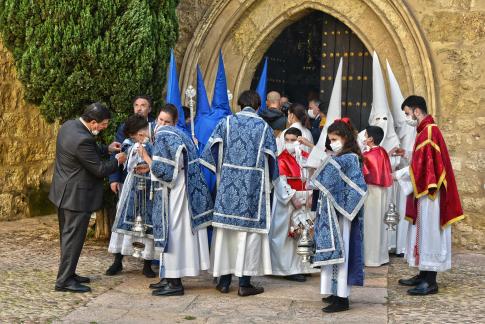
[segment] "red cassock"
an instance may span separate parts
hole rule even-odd
[[[389,187],[393,185],[392,172],[391,165],[389,157],[385,149],[379,146],[375,146],[377,147],[373,147],[368,151],[363,153],[363,172],[365,180],[367,184],[379,186],[384,187]]]
[[[417,199],[426,195],[432,200],[436,199],[438,191],[440,194],[440,221],[442,228],[464,218],[463,211],[459,197],[456,182],[447,148],[441,132],[431,116],[427,115],[419,125],[417,129],[417,134],[409,170],[414,191],[407,199],[406,212],[407,218],[415,224],[417,215]]]
[[[305,187],[305,183],[301,179],[301,173],[300,166],[297,161],[295,157],[292,155],[285,149],[278,157],[278,161],[279,171],[280,175],[287,176],[287,182],[291,188],[298,191],[302,191],[306,190]],[[301,151],[303,157],[308,159],[309,154],[305,151]]]

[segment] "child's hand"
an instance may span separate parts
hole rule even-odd
[[[298,136],[297,140],[299,143],[311,148],[315,147],[313,146],[315,145],[308,140],[302,136]]]
[[[294,196],[294,197],[291,198],[291,202],[295,209],[299,209],[303,206],[300,200]]]

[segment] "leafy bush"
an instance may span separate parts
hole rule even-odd
[[[179,0],[80,0],[0,0],[0,29],[5,46],[13,53],[18,76],[24,87],[26,100],[39,106],[42,114],[49,122],[66,120],[79,115],[87,103],[98,101],[105,102],[114,114],[114,124],[132,112],[131,98],[138,94],[151,94],[156,104],[160,103],[165,80],[170,48],[174,46],[178,33],[178,28],[175,10]]]

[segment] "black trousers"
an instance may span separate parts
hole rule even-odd
[[[60,237],[60,246],[61,252],[60,261],[56,284],[57,287],[62,287],[72,283],[75,272],[85,239],[90,218],[92,212],[85,212],[73,211],[61,208],[58,209],[58,214]]]
[[[222,286],[230,286],[230,285],[232,281],[232,274],[226,274],[228,275],[224,275],[220,276],[219,283]],[[242,287],[246,287],[250,286],[250,282],[251,276],[241,276],[243,277],[239,277],[239,286]]]

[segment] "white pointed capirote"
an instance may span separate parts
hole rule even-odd
[[[415,139],[416,132],[416,128],[409,125],[405,122],[405,116],[404,112],[401,108],[404,98],[401,91],[397,80],[394,74],[388,61],[386,59],[387,71],[390,85],[391,105],[391,112],[394,120],[394,124],[396,131],[401,143],[401,147],[407,151],[411,151],[413,147]]]
[[[342,78],[343,57],[341,58],[339,64],[336,75],[334,79],[334,83],[330,99],[326,120],[318,141],[314,148],[312,150],[307,161],[307,166],[314,168],[318,168],[321,164],[325,156],[325,144],[327,136],[327,131],[329,126],[337,119],[341,118]]]
[[[384,79],[377,53],[374,50],[373,57],[373,99],[371,111],[369,118],[369,124],[373,126],[377,126],[382,128],[384,132],[384,137],[380,145],[388,152],[395,147],[398,147],[400,143],[399,139],[395,131],[392,115],[389,108]]]

